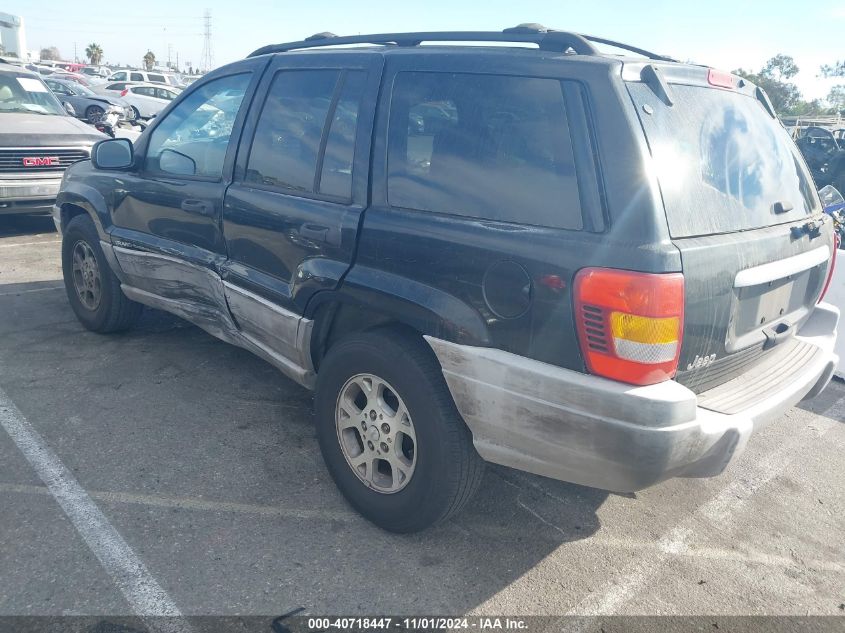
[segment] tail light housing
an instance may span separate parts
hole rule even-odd
[[[128,88],[126,88],[122,90],[120,94],[120,97],[125,97],[128,92],[129,92]]]
[[[649,385],[670,379],[676,374],[682,341],[684,309],[684,276],[680,273],[656,274],[601,268],[585,268],[576,275],[574,285],[574,296],[578,337],[589,373],[636,385]]]
[[[837,253],[840,246],[840,238],[837,232],[834,235],[834,248],[827,274],[827,277],[822,291],[819,297],[818,302],[822,301],[830,286],[834,272],[836,263]]]

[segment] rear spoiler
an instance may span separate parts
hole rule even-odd
[[[636,61],[627,61],[623,63],[621,74],[624,81],[645,83],[670,108],[674,102],[671,88],[672,84],[696,86],[734,91],[756,99],[771,117],[776,119],[777,115],[769,98],[763,89],[744,78],[734,74],[715,70],[706,66],[666,62]]]

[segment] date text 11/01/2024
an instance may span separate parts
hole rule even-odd
[[[525,621],[518,618],[484,617],[469,618],[465,617],[452,618],[444,617],[408,617],[402,618],[380,617],[366,617],[344,618],[308,618],[308,628],[311,632],[338,630],[386,630],[395,629],[412,631],[417,630],[519,630],[527,628]]]

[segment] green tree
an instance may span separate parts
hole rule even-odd
[[[49,46],[51,47],[42,48],[40,51],[40,60],[61,60],[62,58],[60,53],[56,46]]]
[[[780,114],[788,113],[800,101],[801,97],[800,91],[795,84],[779,80],[768,75],[763,71],[756,73],[737,68],[733,73],[747,79],[763,89],[768,95],[776,111]]]
[[[820,68],[822,76],[827,77],[838,77],[845,76],[845,60],[841,61],[838,61],[831,65],[824,65]]]
[[[89,59],[92,65],[100,65],[103,55],[103,51],[100,45],[96,43],[91,43],[86,47],[85,52],[86,55]]]
[[[778,81],[784,82],[798,74],[799,69],[795,63],[794,59],[790,56],[782,54],[778,54],[767,61],[761,72],[761,74]]]
[[[155,54],[149,49],[143,57],[143,61],[146,69],[151,71],[154,66],[156,61]]]
[[[825,100],[835,112],[845,112],[845,84],[841,84],[832,87],[829,92]]]

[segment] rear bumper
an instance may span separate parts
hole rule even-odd
[[[32,213],[50,213],[57,196],[62,180],[61,176],[48,178],[12,179],[0,179],[0,215],[9,214]]]
[[[472,432],[477,451],[486,460],[549,477],[618,492],[633,492],[674,476],[703,477],[719,474],[742,452],[752,432],[803,399],[817,395],[828,383],[838,362],[834,349],[839,310],[828,304],[819,304],[796,336],[803,342],[818,348],[799,369],[773,391],[742,410],[729,414],[700,406],[699,399],[706,400],[673,380],[641,388],[553,366],[495,349],[465,346],[427,337],[442,366],[446,380],[459,411]]]

